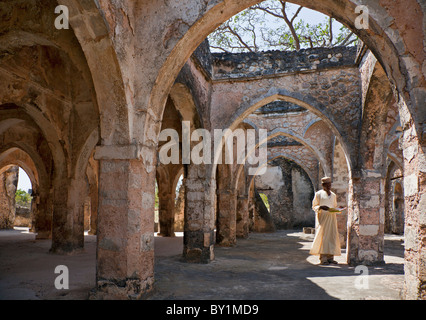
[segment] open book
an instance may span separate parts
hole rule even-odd
[[[329,208],[328,212],[329,210],[329,212],[340,213],[345,210],[346,210],[346,207],[340,207],[338,208]]]

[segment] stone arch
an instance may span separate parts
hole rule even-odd
[[[37,152],[30,147],[23,143],[16,142],[14,143],[2,146],[0,153],[0,173],[6,166],[16,165],[22,168],[27,174],[31,182],[33,191],[32,194],[33,199],[31,211],[31,230],[37,233],[36,239],[45,239],[51,237],[51,229],[52,219],[51,204],[52,202],[50,189],[51,185],[51,181],[43,161]]]
[[[387,157],[393,161],[398,167],[402,169],[403,167],[403,160],[400,155],[396,154],[393,151],[392,153],[391,146],[392,146],[399,143],[399,137],[392,139],[391,142],[388,144],[387,149]]]
[[[330,128],[334,134],[340,138],[342,137],[338,122],[333,120],[333,116],[329,114],[322,104],[311,97],[306,96],[296,92],[292,92],[286,89],[282,88],[270,87],[266,93],[262,93],[259,95],[255,94],[247,99],[247,102],[243,103],[234,114],[233,117],[226,122],[223,127],[233,129],[245,118],[254,111],[276,100],[280,100],[292,103],[301,106],[314,114],[323,120]]]
[[[284,89],[271,88],[266,95],[262,94],[257,97],[250,97],[252,98],[247,100],[250,102],[243,103],[230,119],[223,126],[223,128],[235,129],[246,117],[254,111],[267,104],[273,101],[280,100],[287,101],[298,105],[310,111],[322,119],[329,127],[332,131],[334,135],[341,139],[342,137],[335,124],[318,110],[322,109],[321,105],[317,103],[308,97],[307,99],[309,103],[303,100],[307,98],[296,93],[292,93]],[[295,140],[306,145],[306,141],[296,133],[291,133]],[[341,143],[346,155],[351,154],[345,146],[347,145]],[[215,164],[213,164],[213,178],[215,175]],[[327,163],[325,159],[321,159],[324,166]],[[313,154],[320,155],[320,153],[315,150]],[[310,145],[310,149],[314,150],[314,148]],[[214,158],[216,163],[217,154]],[[322,168],[327,168],[330,166],[325,166]],[[351,167],[349,167],[349,172],[351,172]],[[348,160],[352,157],[347,156]],[[330,172],[331,168],[326,171]],[[277,132],[281,131],[277,128]]]
[[[331,173],[331,166],[328,162],[324,157],[323,155],[316,147],[309,143],[295,132],[294,132],[290,130],[275,129],[277,130],[273,130],[268,136],[268,140],[278,136],[285,136],[295,140],[296,141],[307,147],[314,155],[318,160],[322,167],[325,173],[328,177]]]
[[[275,155],[269,158],[267,163],[262,166],[266,166],[272,162],[279,159],[289,160],[302,170],[302,176],[306,174],[305,179],[299,179],[300,181],[305,180],[309,186],[308,188],[304,187],[299,191],[308,192],[305,196],[300,197],[298,191],[298,185],[295,185],[293,180],[294,168],[289,172],[289,176],[286,176],[293,182],[289,185],[286,185],[287,179],[284,179],[284,184],[278,185],[278,196],[275,188],[264,192],[275,200],[270,203],[271,207],[270,214],[275,227],[278,228],[291,228],[302,225],[305,227],[308,226],[313,227],[315,220],[311,207],[311,203],[315,190],[315,184],[307,168],[302,164],[288,155],[283,153],[284,154]],[[257,174],[249,177],[249,193],[253,195],[255,187],[255,179]],[[274,202],[280,203],[274,207]],[[282,208],[286,208],[283,212]]]
[[[309,177],[313,186],[314,190],[316,190],[315,180],[310,173],[310,170],[296,159],[294,158],[290,155],[282,153],[269,158],[268,159],[267,163],[263,164],[261,164],[263,165],[256,170],[260,171],[262,167],[266,166],[272,161],[281,157],[282,158],[288,159],[294,162],[302,168],[306,173]],[[257,174],[255,174],[251,176],[250,177],[247,184],[248,184],[249,191],[253,186],[254,179]]]
[[[315,2],[304,0],[297,0],[293,2],[333,17],[357,34],[372,51],[376,55],[400,93],[405,96],[406,100],[410,101],[409,97],[403,90],[410,81],[409,77],[401,74],[401,69],[414,76],[415,71],[411,70],[409,66],[413,64],[413,59],[400,59],[407,49],[401,41],[399,32],[391,27],[392,15],[397,13],[390,8],[378,6],[370,7],[369,31],[355,28],[355,22],[358,16],[355,12],[355,8],[358,4],[357,1],[349,0],[337,3],[328,0]],[[247,0],[230,2],[222,1],[204,10],[197,21],[187,29],[173,48],[162,66],[151,94],[149,105],[160,116],[166,98],[165,93],[169,92],[171,85],[185,62],[198,45],[217,27],[233,15],[261,1]],[[421,64],[421,59],[417,58],[414,62],[417,66]],[[399,66],[402,68],[395,68],[391,66]],[[423,34],[419,28],[418,33]],[[410,110],[414,110],[410,105]]]
[[[77,156],[75,167],[74,165],[72,176],[76,179],[82,179],[86,173],[87,166],[89,162],[89,159],[94,151],[96,146],[99,142],[100,137],[98,127],[89,134],[85,141],[85,142]]]
[[[404,190],[402,176],[403,172],[403,168],[396,162],[391,159],[388,163],[385,183],[384,226],[384,232],[389,233],[404,234]]]
[[[321,119],[314,119],[310,121],[310,122],[305,128],[302,136],[305,137],[308,131],[310,130],[321,121],[323,120]]]
[[[52,252],[62,252],[61,246],[69,248],[65,250],[72,250],[73,246],[70,240],[65,240],[71,233],[63,231],[69,220],[67,217],[68,213],[67,201],[68,197],[68,187],[67,180],[70,174],[70,164],[66,157],[56,130],[53,125],[36,106],[28,103],[19,104],[11,103],[7,101],[1,105],[6,106],[4,115],[1,119],[22,119],[28,122],[40,131],[47,143],[53,160],[53,172],[51,178],[51,182],[53,193],[51,196],[53,203],[53,214],[52,218],[46,216],[45,221],[42,225],[47,228],[51,219],[52,227],[52,239]]]
[[[131,97],[132,84],[123,74],[124,63],[117,54],[108,23],[111,12],[102,4],[91,2],[77,5],[73,0],[57,0],[60,4],[65,5],[69,8],[70,24],[85,56],[91,75],[96,94],[97,103],[100,109],[100,135],[103,148],[98,148],[101,157],[109,154],[111,150],[108,146],[115,144],[125,146],[133,143],[138,130],[133,126],[140,121],[138,116],[133,117],[128,114],[134,111],[135,104]]]
[[[0,151],[0,174],[4,171],[6,167],[11,166],[18,166],[24,170],[28,176],[32,185],[35,187],[40,184],[40,180],[38,171],[34,162],[29,154],[20,148],[16,146],[17,147],[11,146],[3,147]]]
[[[197,128],[201,128],[201,123],[200,119],[195,102],[194,101],[192,93],[186,85],[178,82],[176,82],[171,89],[169,94],[171,99],[172,99],[177,110],[180,114],[182,118],[182,121],[190,121],[191,127],[191,131]]]
[[[291,130],[286,130],[282,128],[278,128],[270,132],[265,140],[259,141],[254,148],[249,151],[245,158],[246,159],[250,154],[254,152],[256,148],[270,140],[278,136],[283,136],[291,138],[300,143],[312,152],[312,153],[317,159],[326,175],[331,175],[331,166],[327,165],[327,161],[324,158],[319,150],[314,146],[313,146],[295,132]],[[267,164],[262,164],[264,165],[259,166],[256,172],[258,172]],[[241,166],[237,171],[237,181],[241,171]],[[314,181],[311,176],[312,183]],[[268,161],[269,163],[269,158]]]
[[[22,105],[14,103],[4,102],[0,107],[5,107],[3,115],[0,113],[2,120],[12,123],[16,125],[24,121],[28,122],[39,130],[42,134],[44,138],[48,143],[54,161],[55,167],[53,180],[59,179],[61,175],[66,175],[70,174],[69,170],[69,166],[65,156],[64,151],[60,143],[60,139],[54,127],[50,122],[37,107],[30,104],[22,104]]]

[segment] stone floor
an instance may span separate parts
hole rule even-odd
[[[367,268],[368,275],[346,265],[344,251],[342,256],[336,258],[338,265],[319,266],[317,257],[308,255],[313,236],[296,229],[267,234],[251,233],[248,239],[239,239],[237,245],[231,248],[215,247],[215,260],[209,264],[189,264],[181,261],[182,243],[181,234],[174,238],[155,237],[155,290],[146,298],[154,300],[174,299],[189,300],[238,299],[251,300],[292,299],[399,299],[403,284],[403,237],[393,235],[385,235],[385,265]],[[85,236],[85,248],[83,252],[70,256],[49,255],[50,240],[34,241],[34,234],[21,230],[0,231],[0,299],[87,299],[88,293],[95,285],[95,276],[96,236]],[[69,290],[57,290],[54,286],[55,278],[59,275],[54,272],[56,265],[66,265],[69,271]]]

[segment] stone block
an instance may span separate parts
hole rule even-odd
[[[405,239],[405,249],[408,250],[412,250],[417,251],[418,249],[418,235],[416,227],[406,226],[404,231]]]
[[[187,200],[190,201],[203,201],[205,193],[203,192],[188,191],[187,194]]]
[[[406,197],[414,195],[418,192],[418,177],[416,174],[412,174],[408,176],[405,176],[404,179],[404,196]]]
[[[378,208],[380,205],[380,196],[378,195],[372,195],[367,199],[362,199],[360,202],[361,209],[376,208]]]
[[[426,225],[426,193],[423,193],[420,198],[420,200],[418,204],[417,210],[419,214],[419,223],[421,227],[425,227]]]
[[[374,236],[378,235],[379,231],[379,225],[359,225],[359,234],[362,236]]]
[[[372,209],[361,209],[360,212],[360,224],[363,225],[379,225],[380,221],[380,209],[376,208]]]
[[[379,255],[377,251],[373,250],[359,250],[359,260],[364,264],[368,264],[366,265],[372,264],[378,262]]]

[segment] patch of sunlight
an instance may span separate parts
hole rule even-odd
[[[401,291],[403,287],[404,277],[403,275],[368,275],[361,279],[359,275],[354,273],[354,275],[344,276],[314,277],[307,277],[307,279],[323,289],[327,294],[338,299],[347,300],[397,300],[401,299]]]

